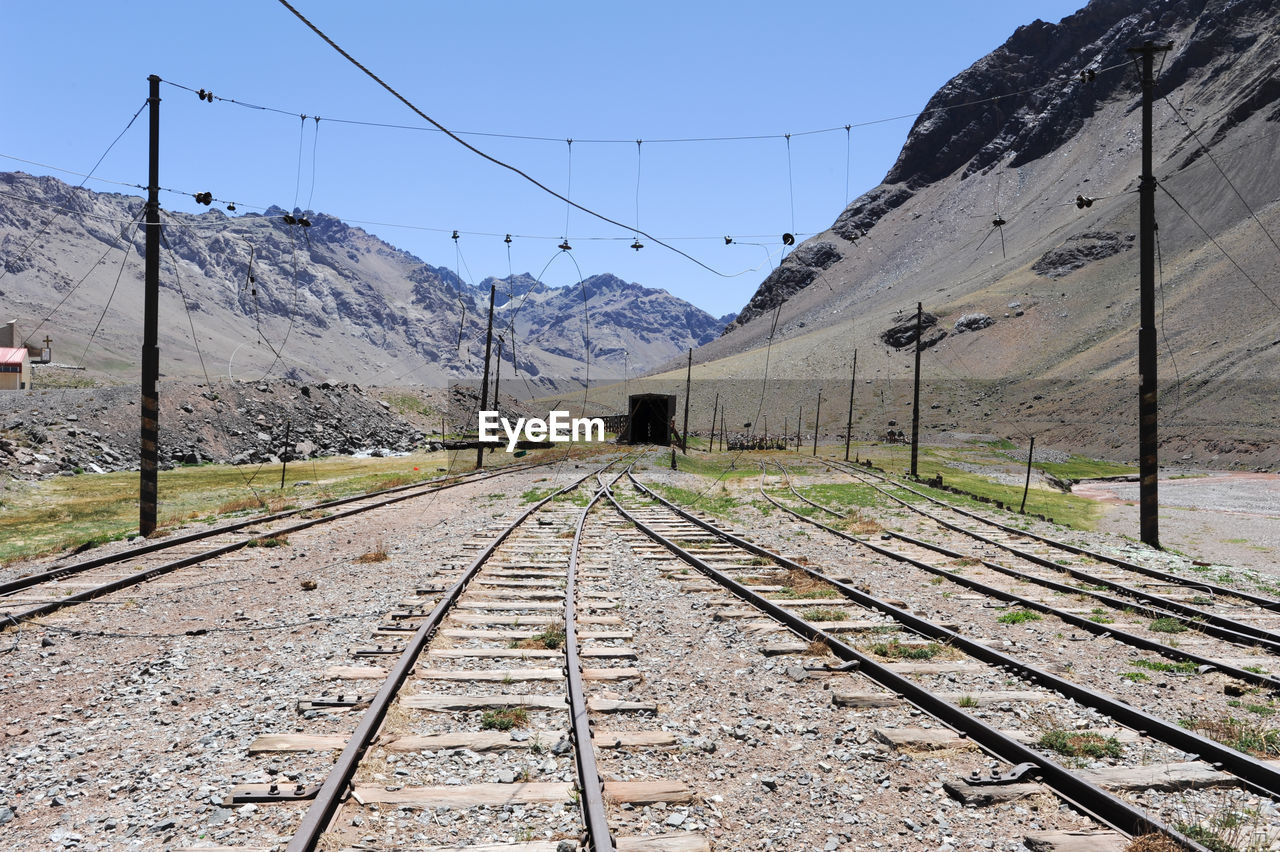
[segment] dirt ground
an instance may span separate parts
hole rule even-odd
[[[1255,473],[1215,473],[1160,479],[1158,490],[1160,502],[1159,522],[1161,545],[1200,560],[1252,569],[1280,577],[1280,475]],[[1073,494],[1101,501],[1105,512],[1098,526],[1099,531],[1137,538],[1139,530],[1138,484],[1129,482],[1083,482],[1073,488]]]

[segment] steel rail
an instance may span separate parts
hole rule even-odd
[[[1032,775],[1077,809],[1131,837],[1160,831],[1186,849],[1196,852],[1209,852],[1207,848],[1111,793],[1080,777],[1050,758],[1025,746],[974,716],[940,698],[924,687],[893,671],[858,650],[741,584],[666,538],[625,509],[610,490],[609,497],[616,509],[646,535],[741,599],[771,616],[805,639],[821,641],[840,659],[855,665],[858,671],[972,741],[999,759],[1013,765],[1031,763],[1036,767]],[[674,512],[757,555],[765,555],[788,567],[805,568],[782,557],[708,525],[652,493],[628,474],[638,489]]]
[[[947,521],[905,501],[873,483],[867,483],[873,488],[898,503],[946,528],[1004,550],[1032,563],[1067,574],[1076,579],[1107,588],[1124,595],[1132,596],[1138,603],[1156,604],[1181,621],[1202,630],[1208,625],[1239,635],[1252,637],[1273,650],[1280,651],[1280,633],[1196,608],[1157,594],[1146,592],[1119,582],[1100,577],[1072,566],[1059,564],[1051,560],[985,536],[978,532]],[[1197,582],[1194,586],[1210,589],[1219,594],[1249,599],[1247,595]],[[977,519],[1017,534],[1023,533],[991,521]],[[947,508],[972,517],[977,517],[940,501],[935,501]],[[894,486],[922,496],[918,491],[888,480]],[[1083,551],[1089,557],[1097,556],[1091,552]],[[1189,586],[1194,585],[1185,581],[1180,585]]]
[[[1272,690],[1280,690],[1280,678],[1252,671],[1205,656],[1169,646],[1113,626],[1095,622],[1087,618],[944,569],[892,550],[807,517],[773,498],[760,487],[760,493],[765,499],[778,508],[835,536],[867,548],[878,554],[913,566],[982,594],[1053,616],[1075,627],[1085,630],[1102,638],[1109,637],[1125,644],[1169,658],[1211,668],[1243,681]],[[954,559],[976,558],[941,546],[913,539],[901,534],[886,532],[885,534]],[[1074,595],[1083,593],[1074,587],[1052,581],[1044,581],[1040,584],[1058,593]],[[1128,606],[1127,602],[1098,595],[1100,599],[1120,608]],[[979,557],[980,564],[993,570],[1002,571],[1002,566]],[[1040,582],[1039,578],[1027,574],[1025,580]],[[1009,571],[1010,576],[1020,577],[1019,572]]]
[[[476,477],[477,470],[398,486],[362,495],[356,495],[233,522],[218,527],[160,539],[116,553],[96,557],[73,564],[55,567],[43,572],[0,583],[0,597],[44,582],[48,582],[107,565],[114,564],[162,550],[232,532],[254,525],[273,522],[305,512],[328,509],[381,495],[393,494],[416,488],[427,488],[423,493],[429,493],[469,482],[479,481],[501,475],[527,469],[552,462],[547,461],[508,467]]]
[[[1195,585],[1221,595],[1241,598],[1265,609],[1280,611],[1280,600],[1216,584],[1197,581],[1189,582],[1187,578],[1078,546],[1029,531],[1016,528],[948,503],[897,481],[888,476],[855,466],[832,460],[823,461],[847,473],[855,471],[875,477],[926,499],[931,502],[988,525],[994,526],[1008,533],[1027,537],[1074,554],[1084,556],[1176,585],[1187,586]],[[1005,547],[999,543],[993,542],[996,546]]]
[[[519,526],[550,501],[576,488],[596,471],[592,471],[535,503],[498,534],[490,544],[479,553],[457,582],[449,589],[414,633],[356,727],[287,846],[285,852],[310,852],[315,848],[336,812],[364,753],[371,745],[396,695],[424,649],[446,616],[484,564],[494,552]],[[597,470],[603,470],[615,463],[616,459]]]
[[[1056,691],[1084,706],[1100,711],[1126,726],[1189,754],[1197,755],[1237,776],[1247,787],[1270,796],[1280,795],[1280,768],[1195,733],[1131,705],[1101,694],[968,638],[957,632],[889,603],[861,590],[722,530],[673,504],[649,490],[628,473],[628,477],[637,489],[681,516],[724,540],[831,585],[845,597],[866,607],[878,610],[917,633],[957,648],[974,658]]]
[[[336,512],[321,518],[312,518],[259,535],[252,536],[149,568],[77,593],[53,600],[21,612],[0,615],[0,632],[28,620],[137,585],[159,576],[195,564],[222,556],[246,547],[252,542],[302,531],[313,526],[338,520],[364,512],[467,484],[503,475],[514,471],[494,472],[485,475],[439,485],[412,493],[398,493],[386,499]],[[227,531],[223,528],[189,538],[188,541],[211,537]],[[342,502],[346,503],[369,498],[371,494],[362,497],[344,498]],[[286,517],[305,510],[290,510]],[[261,523],[268,519],[260,518],[248,523]],[[407,486],[400,486],[393,490],[403,492]],[[33,583],[23,588],[30,588],[37,584]],[[91,567],[102,567],[105,562]]]
[[[573,741],[581,794],[580,807],[587,834],[588,848],[594,852],[615,852],[615,846],[607,822],[602,782],[595,757],[576,630],[576,576],[582,532],[591,509],[600,499],[609,486],[599,481],[599,487],[584,508],[576,524],[567,568],[565,610],[565,671],[567,679],[571,725],[570,734]]]

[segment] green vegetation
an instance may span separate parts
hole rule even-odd
[[[1179,724],[1183,727],[1201,734],[1243,752],[1266,758],[1274,758],[1280,755],[1280,730],[1267,727],[1260,721],[1225,716],[1221,718],[1195,717],[1180,720]]]
[[[903,644],[897,639],[892,639],[886,643],[877,643],[871,646],[872,652],[879,656],[895,659],[924,660],[933,659],[944,651],[944,646],[933,642],[922,645],[913,645]]]
[[[1107,610],[1100,608],[1094,608],[1088,617],[1090,621],[1102,624],[1112,623],[1113,621]]]
[[[1069,757],[1112,758],[1120,758],[1123,754],[1123,747],[1115,737],[1105,736],[1096,732],[1054,729],[1045,732],[1039,740],[1039,746]]]
[[[527,710],[521,706],[487,711],[482,714],[481,723],[482,729],[504,731],[527,726],[529,720]]]
[[[565,628],[561,625],[549,625],[540,632],[529,638],[512,640],[510,644],[511,648],[538,649],[554,650],[563,646],[566,638]]]
[[[655,484],[651,486],[654,491],[675,504],[688,508],[696,508],[718,517],[732,516],[732,510],[743,505],[743,501],[728,494],[726,490],[719,486],[713,487],[704,493],[680,487],[662,484]]]
[[[281,465],[246,466],[208,465],[183,467],[159,473],[159,520],[161,532],[192,521],[212,522],[227,514],[258,514],[364,492],[393,478],[404,483],[438,477],[452,465],[455,472],[470,469],[470,463],[443,452],[402,457],[361,459],[338,457],[295,462],[287,466],[286,487],[279,490]],[[6,484],[3,494],[4,511],[0,513],[0,560],[7,561],[73,548],[83,549],[137,535],[139,478],[136,471],[59,477],[39,482]]]
[[[1128,672],[1121,675],[1122,678],[1135,683],[1147,681],[1151,678],[1146,673],[1142,672]]]
[[[1164,617],[1153,620],[1150,624],[1149,629],[1154,632],[1167,633],[1177,633],[1186,632],[1188,629],[1183,623],[1172,617]]]
[[[845,618],[845,614],[841,610],[829,608],[812,608],[802,611],[802,616],[809,621],[824,622],[831,622],[840,621]]]
[[[523,492],[520,496],[521,501],[526,504],[538,502],[551,495],[559,489],[555,487],[546,487],[542,488],[532,488]]]
[[[1144,659],[1129,660],[1130,665],[1151,671],[1184,674],[1192,674],[1197,672],[1198,665],[1190,661],[1180,662],[1156,661]]]
[[[997,621],[1004,624],[1018,624],[1032,621],[1041,620],[1041,615],[1033,611],[1018,609],[1004,614],[998,617]]]
[[[1072,455],[1067,462],[1059,463],[1046,462],[1038,463],[1033,462],[1033,466],[1060,479],[1078,480],[1112,476],[1122,476],[1137,473],[1137,469],[1130,466]]]
[[[1007,469],[1011,457],[993,450],[987,444],[974,446],[950,448],[921,448],[919,455],[919,474],[922,480],[942,475],[944,484],[992,500],[1001,500],[1006,507],[1018,508],[1022,499],[1022,485],[1004,484],[957,467],[954,463],[1000,466]],[[1055,522],[1077,529],[1092,530],[1101,514],[1101,507],[1092,500],[1041,487],[1032,487],[1027,497],[1026,512],[1053,518]],[[873,463],[888,471],[899,472],[909,467],[909,446],[881,445],[874,448]],[[915,483],[913,487],[928,495],[964,508],[990,512],[994,507],[970,498]],[[908,502],[918,502],[920,498],[907,494],[900,494]],[[864,459],[871,454],[863,452]]]
[[[805,497],[838,512],[844,512],[852,508],[864,508],[877,506],[883,499],[870,485],[852,484],[821,484],[797,487],[797,491]]]
[[[413,394],[402,392],[395,393],[386,393],[381,395],[382,399],[390,405],[395,413],[400,414],[412,413],[439,421],[441,411],[427,404],[424,400]]]
[[[976,699],[970,695],[962,695],[958,701],[958,706],[964,708],[973,708],[978,706],[978,703]]]

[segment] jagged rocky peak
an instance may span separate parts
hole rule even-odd
[[[722,333],[726,333],[758,316],[771,311],[795,293],[805,288],[827,269],[842,258],[842,254],[832,242],[823,240],[812,240],[803,244],[782,260],[778,267],[766,278],[750,301],[737,316],[728,323]]]

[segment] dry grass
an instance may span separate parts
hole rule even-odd
[[[420,480],[409,476],[401,475],[393,475],[379,478],[368,485],[364,490],[364,494],[370,494],[392,488],[410,484]]]
[[[517,706],[493,710],[484,712],[481,719],[481,728],[487,730],[496,730],[505,731],[510,729],[527,727],[529,723],[529,714],[525,708]]]
[[[531,637],[512,641],[511,647],[523,649],[554,650],[561,648],[564,644],[566,636],[564,626],[560,624],[553,624],[546,627],[539,633]]]
[[[814,657],[826,656],[830,654],[830,650],[826,642],[820,639],[815,639],[810,642],[802,653],[803,656]]]
[[[785,589],[789,589],[794,596],[799,598],[808,597],[829,596],[833,590],[830,584],[814,578],[802,571],[790,568],[780,583]]]
[[[1133,838],[1125,848],[1125,852],[1180,852],[1184,847],[1167,836],[1160,833],[1152,833]]]
[[[389,555],[383,542],[379,541],[373,549],[356,558],[356,563],[375,563],[389,560]]]

